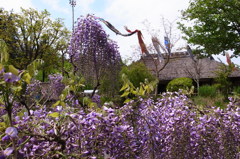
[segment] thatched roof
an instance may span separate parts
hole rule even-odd
[[[198,71],[200,75],[200,79],[205,79],[214,78],[216,77],[216,73],[214,72],[218,71],[223,64],[212,59],[208,58],[196,59],[198,58],[194,57],[195,61],[193,60],[187,52],[175,52],[177,53],[172,53],[170,57],[169,62],[164,69],[159,72],[159,79],[162,80],[171,80],[175,78],[184,77],[194,78],[192,77],[198,74],[195,72]],[[156,71],[156,64],[159,70],[162,66],[163,66],[164,62],[159,62],[159,61],[156,54],[152,54],[149,56],[145,56],[141,58],[141,59],[152,72]],[[230,77],[240,77],[240,69],[235,69],[231,75]],[[165,61],[167,61],[167,54],[163,54],[164,60]]]

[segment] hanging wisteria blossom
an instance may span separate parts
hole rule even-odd
[[[85,17],[81,17],[79,18],[70,42],[70,44],[68,52],[72,62],[75,67],[76,71],[82,75],[89,81],[95,81],[101,79],[102,75],[108,72],[113,72],[119,69],[119,66],[121,59],[117,44],[113,41],[108,38],[108,36],[99,23],[95,19],[90,16]]]

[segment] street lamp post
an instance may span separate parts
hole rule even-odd
[[[76,5],[76,0],[69,0],[69,3],[72,7],[72,30],[74,33],[74,8]]]

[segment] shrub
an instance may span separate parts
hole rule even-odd
[[[140,83],[144,83],[146,78],[147,78],[149,82],[154,81],[155,79],[155,78],[147,68],[144,64],[145,63],[139,62],[136,62],[132,63],[132,64],[128,66],[124,66],[121,71],[121,75],[123,74],[127,75],[128,78],[135,88],[136,87],[140,87]]]
[[[174,79],[168,83],[167,87],[167,91],[174,92],[174,91],[178,91],[179,89],[188,90],[193,86],[192,82],[193,83],[192,79],[184,77],[180,77],[182,78],[178,78]]]
[[[219,70],[215,72],[216,76],[217,76],[215,80],[219,85],[220,86],[219,89],[222,94],[223,94],[226,101],[228,100],[228,94],[230,93],[230,89],[232,85],[231,80],[230,82],[229,77],[233,70],[233,66],[231,65],[226,65],[222,64],[219,69]]]
[[[238,87],[234,87],[233,92],[237,94],[240,94],[240,86],[236,86]]]
[[[112,98],[105,96],[101,96],[100,99],[101,105],[105,104],[104,103],[112,101]]]
[[[219,93],[215,96],[217,97],[209,97],[211,96],[206,97],[200,96],[196,96],[192,97],[192,99],[195,105],[196,105],[200,108],[204,110],[205,109],[209,109],[207,108],[212,107],[217,108],[215,107],[224,108],[222,109],[226,108],[227,104],[229,103],[224,101],[224,96],[221,94]]]
[[[222,101],[215,101],[215,103],[214,103],[216,107],[218,107],[222,109],[226,108],[225,107],[225,103]]]
[[[206,97],[216,97],[217,93],[217,88],[213,86],[205,85],[203,87],[202,85],[199,89],[199,96]]]

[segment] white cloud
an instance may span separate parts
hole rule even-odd
[[[181,0],[181,2],[178,0],[140,0],[127,0],[129,1],[121,0],[107,0],[108,4],[106,8],[105,14],[108,20],[115,25],[119,26],[120,31],[125,24],[132,29],[139,29],[143,31],[144,39],[145,43],[150,43],[151,38],[148,32],[146,32],[146,28],[143,24],[143,20],[147,20],[151,23],[151,27],[155,29],[160,29],[162,33],[161,26],[161,18],[163,17],[169,20],[169,21],[173,21],[180,17],[181,15],[180,11],[185,9],[188,5],[189,0]],[[132,47],[133,45],[138,46],[137,37],[122,37],[116,36],[110,36],[119,43],[120,51],[123,56],[129,55],[133,51]],[[186,45],[183,41],[181,45]],[[162,37],[165,35],[161,35]]]
[[[155,21],[160,18],[161,15],[168,19],[172,21],[173,20],[180,16],[180,12],[179,11],[187,7],[188,3],[188,0],[181,0],[181,3],[179,3],[179,0],[146,0],[130,0],[126,1],[122,0],[114,0],[110,1],[110,0],[108,2],[109,4],[107,8],[106,13],[107,13],[112,16],[119,20],[124,20],[128,22],[137,22],[142,21],[145,19],[147,19],[151,21]]]
[[[63,7],[59,5],[61,4],[60,0],[42,0],[45,4],[49,5],[52,9],[58,12],[61,12],[66,14],[70,14],[69,6],[67,7]]]
[[[12,10],[16,12],[18,12],[22,9],[20,9],[21,7],[26,9],[30,7],[34,8],[32,7],[34,7],[31,0],[0,0],[0,2],[1,6],[0,7],[3,7],[5,10]]]

